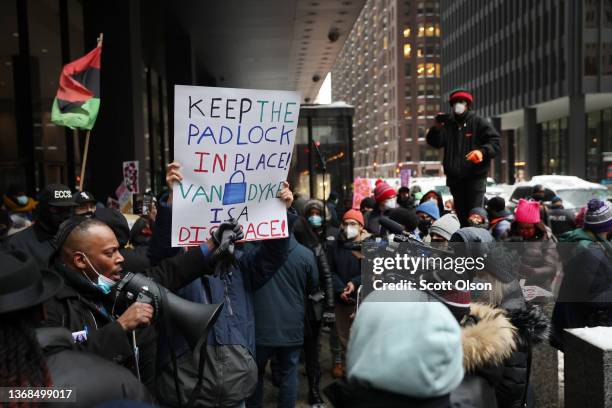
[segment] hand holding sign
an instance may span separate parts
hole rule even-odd
[[[173,188],[175,183],[179,183],[183,180],[183,176],[180,170],[180,164],[175,161],[167,165],[166,182],[170,193],[167,202],[168,206],[172,204],[173,193]]]
[[[289,209],[292,205],[294,198],[292,193],[290,189],[289,188],[289,183],[286,181],[284,181],[282,190],[278,193],[278,198],[285,203],[286,208]]]

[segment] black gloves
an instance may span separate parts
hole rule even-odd
[[[235,241],[240,240],[245,237],[241,227],[236,220],[231,219],[231,220],[222,222],[212,235],[212,238],[216,246],[216,248],[210,258],[211,263],[216,266],[219,265],[223,266],[223,269],[228,269],[234,261],[234,245]]]
[[[442,125],[446,123],[449,119],[449,115],[446,113],[441,112],[437,114],[436,114],[434,119],[436,122],[437,123]]]
[[[236,220],[230,218],[230,220],[222,222],[216,230],[212,233],[212,238],[216,246],[220,247],[225,235],[229,236],[231,231],[235,234],[234,241],[241,240],[244,236],[244,234],[241,227]]]

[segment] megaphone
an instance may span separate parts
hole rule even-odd
[[[129,301],[151,304],[154,309],[154,318],[162,317],[172,323],[181,333],[196,356],[196,360],[201,346],[206,339],[209,331],[215,323],[221,312],[223,304],[202,304],[186,300],[177,296],[164,287],[153,281],[144,275],[128,272],[117,285],[116,290],[125,294]]]

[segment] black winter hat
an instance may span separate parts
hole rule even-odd
[[[364,212],[365,207],[371,208],[372,209],[376,208],[376,202],[374,198],[372,197],[367,197],[363,199],[360,204],[360,211]]]
[[[130,230],[129,225],[125,217],[118,210],[110,208],[99,208],[94,212],[94,217],[107,224],[114,232],[118,241],[120,247],[123,248],[128,243],[130,235]]]
[[[35,261],[24,252],[20,251],[9,251],[11,252],[0,251],[0,285],[0,314],[26,309],[39,304],[50,298],[58,292],[63,285],[63,281],[56,273],[46,270],[43,275]]]
[[[504,210],[506,206],[505,200],[504,198],[499,196],[495,196],[488,200],[487,204],[487,208],[491,213],[496,212],[500,212]]]
[[[418,218],[415,211],[405,208],[399,207],[394,209],[389,213],[388,217],[392,220],[400,224],[404,227],[406,231],[414,231],[418,224]]]
[[[50,184],[42,191],[41,191],[38,197],[38,202],[39,200],[41,206],[73,207],[77,205],[74,201],[74,198],[71,191],[69,187],[61,184]]]

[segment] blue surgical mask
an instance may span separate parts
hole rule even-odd
[[[28,203],[28,197],[25,195],[21,195],[16,197],[16,200],[19,205],[24,206]]]
[[[322,224],[322,217],[318,215],[313,215],[308,218],[309,223],[314,227],[320,227]]]
[[[114,286],[116,285],[116,282],[111,279],[104,276],[97,271],[93,266],[86,255],[84,253],[80,252],[90,267],[98,276],[97,283],[94,283],[85,273],[85,275],[91,282],[95,286],[104,294],[109,294]]]

